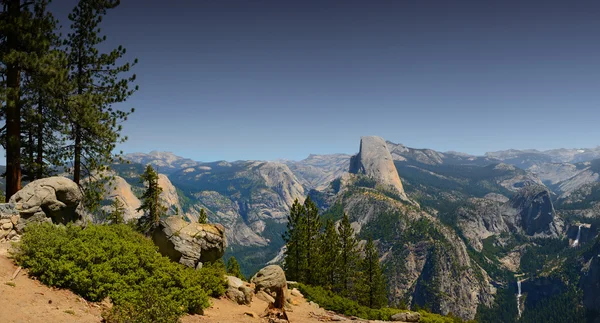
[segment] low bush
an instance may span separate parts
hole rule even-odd
[[[374,309],[360,305],[355,301],[336,294],[319,286],[312,286],[301,284],[295,285],[307,299],[316,303],[320,306],[326,309],[343,315],[354,316],[364,319],[373,320],[380,320],[389,321],[394,314],[406,312],[406,310],[391,308]],[[425,323],[459,323],[463,322],[460,318],[438,315],[426,311],[420,310],[421,318],[420,322]]]
[[[99,301],[109,296],[115,307],[105,316],[108,322],[169,322],[185,313],[198,313],[210,305],[208,296],[220,296],[225,292],[224,266],[208,265],[197,271],[173,262],[159,254],[155,245],[147,238],[136,232],[128,225],[91,225],[84,229],[74,225],[58,226],[47,224],[29,225],[16,250],[14,257],[17,263],[25,268],[29,268],[29,273],[47,285],[70,289],[90,301]]]

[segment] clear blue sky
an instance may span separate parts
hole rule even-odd
[[[136,111],[124,125],[130,141],[120,147],[127,152],[170,151],[200,161],[250,159],[303,159],[310,153],[357,152],[361,135],[376,135],[413,147],[460,151],[475,154],[510,148],[596,147],[600,142],[600,1],[508,0],[497,1],[397,0],[384,1],[278,0],[195,0],[123,0],[121,6],[109,12],[103,28],[111,44],[123,44],[131,56],[141,60],[136,68],[140,89],[123,107],[135,107]],[[66,14],[77,1],[55,0],[52,7],[67,27]]]

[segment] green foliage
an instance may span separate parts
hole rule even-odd
[[[339,278],[338,269],[339,271],[340,249],[340,240],[333,221],[328,219],[325,226],[325,231],[319,236],[319,248],[320,252],[319,263],[317,267],[317,281],[319,285],[324,286],[329,289],[333,289],[337,284]]]
[[[158,227],[161,217],[165,216],[167,208],[160,203],[159,197],[163,189],[158,184],[158,174],[150,164],[148,164],[144,172],[140,177],[140,181],[146,184],[147,189],[142,196],[140,207],[136,210],[144,212],[144,214],[139,220],[140,230],[147,234]]]
[[[186,313],[195,313],[209,306],[208,296],[218,296],[223,294],[225,289],[224,272],[223,268],[216,265],[208,265],[197,271],[173,262],[159,254],[156,247],[150,240],[139,234],[126,225],[91,225],[84,229],[70,224],[65,227],[45,223],[29,225],[14,256],[18,264],[29,269],[29,273],[47,285],[70,289],[90,301],[99,301],[109,296],[116,307],[112,313],[108,314],[116,322],[120,322],[118,318],[134,315],[136,322],[161,315],[166,319]],[[147,308],[146,301],[156,304],[158,308]]]
[[[204,208],[201,208],[199,213],[198,222],[202,224],[204,224],[208,223],[208,219],[207,214]]]
[[[240,267],[235,257],[234,258],[233,256],[228,259],[226,267],[227,274],[237,277],[245,281],[246,279],[242,273],[241,272]]]
[[[584,308],[580,305],[583,293],[574,287],[572,287],[567,292],[548,297],[541,300],[533,307],[529,307],[526,299],[525,304],[525,309],[519,321],[521,323],[530,323],[545,322],[549,323],[570,322],[586,322],[586,313]]]
[[[107,165],[115,159],[113,151],[118,143],[124,142],[127,138],[121,136],[122,123],[134,110],[124,111],[116,109],[113,105],[123,102],[136,91],[138,86],[130,90],[130,84],[136,80],[135,74],[122,77],[137,63],[137,59],[132,63],[119,63],[127,51],[121,46],[103,54],[99,49],[107,39],[101,32],[100,25],[108,11],[117,7],[120,1],[112,0],[80,0],[68,17],[72,25],[64,43],[68,66],[70,72],[69,79],[73,90],[69,93],[67,121],[68,127],[65,127],[65,135],[74,143],[64,148],[64,159],[67,164],[73,163],[73,176],[76,183],[80,183],[80,178],[92,175],[98,170],[101,174]]]
[[[115,196],[112,203],[112,210],[108,213],[107,218],[108,221],[112,224],[123,224],[125,223],[124,216],[124,205],[120,198],[121,197]]]
[[[341,296],[331,291],[319,286],[311,286],[302,284],[298,284],[298,289],[304,294],[307,299],[316,303],[325,309],[349,316],[355,316],[363,319],[372,320],[384,320],[389,321],[392,316],[398,313],[407,311],[388,307],[376,309],[361,305],[355,301]],[[455,317],[448,317],[430,313],[426,311],[418,311],[421,315],[420,322],[429,323],[459,323],[463,321]]]
[[[514,289],[510,288],[497,289],[497,294],[495,298],[494,303],[491,307],[480,305],[477,310],[476,319],[478,322],[497,323],[516,322],[518,314],[516,295]]]
[[[380,308],[387,305],[387,295],[385,279],[382,273],[381,266],[379,262],[379,255],[371,237],[369,238],[365,247],[365,256],[360,262],[360,277],[357,289],[359,303],[370,308]]]
[[[352,287],[355,280],[358,262],[358,242],[355,236],[354,230],[351,225],[348,215],[344,213],[338,229],[339,233],[340,243],[339,268],[339,278],[338,283],[335,289],[337,291],[343,296],[350,296],[352,293]]]

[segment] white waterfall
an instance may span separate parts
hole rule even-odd
[[[573,243],[572,247],[574,247],[578,246],[580,238],[581,230],[582,225],[580,224],[578,227],[578,231],[577,236],[574,242]]]
[[[518,280],[517,282],[518,290],[517,300],[518,316],[519,317],[521,316],[521,312],[520,299],[522,295],[521,294],[521,281]]]

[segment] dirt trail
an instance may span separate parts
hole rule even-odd
[[[26,270],[21,270],[13,281],[11,278],[18,268],[9,257],[7,249],[11,246],[6,243],[0,243],[0,323],[14,323],[37,322],[41,323],[58,322],[102,322],[101,310],[97,304],[89,303],[68,290],[47,287],[36,280],[28,277]],[[252,322],[265,322],[260,316],[267,307],[267,303],[254,297],[252,304],[248,306],[237,304],[227,299],[212,299],[212,306],[205,310],[205,315],[183,316],[182,323],[205,322],[209,323]],[[291,323],[299,323],[320,322],[313,314],[322,315],[326,312],[313,306],[300,297],[292,297],[296,303],[287,314]],[[248,316],[251,312],[255,317]]]
[[[21,270],[15,278],[11,280],[18,267],[8,258],[7,249],[11,246],[3,242],[0,246],[0,322],[6,323],[13,322],[101,322],[100,309],[89,304],[72,292],[48,287],[35,280],[28,277],[26,270]]]

